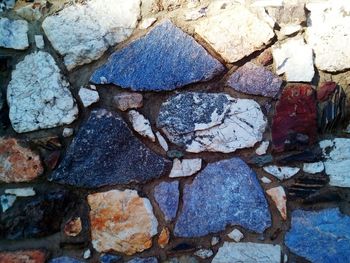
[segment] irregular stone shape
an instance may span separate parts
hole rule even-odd
[[[287,220],[287,200],[285,192],[283,187],[282,186],[278,186],[267,190],[266,192],[271,198],[275,204],[281,215],[283,220]]]
[[[210,11],[211,7],[210,5],[207,17],[199,21],[195,27],[195,33],[205,40],[226,62],[232,63],[237,61],[257,50],[262,49],[265,45],[269,43],[274,36],[274,33],[270,26],[265,22],[261,20],[242,5],[236,4],[228,4],[227,2],[225,9],[220,9],[221,5],[217,10]],[[213,9],[216,8],[217,4],[213,2]]]
[[[292,85],[285,88],[284,89],[278,102],[276,105],[275,112],[272,123],[272,141],[274,150],[278,152],[294,149],[303,149],[305,146],[313,144],[316,140],[317,134],[317,110],[314,90],[308,85]]]
[[[5,252],[7,251],[1,251],[0,254],[0,262],[17,263],[45,263],[47,256],[46,252],[45,252],[41,250],[19,250],[17,251],[11,251]]]
[[[139,93],[123,92],[115,96],[113,100],[116,106],[119,110],[125,111],[129,109],[137,108],[141,108],[143,105],[143,98],[142,94]]]
[[[145,258],[141,258],[137,257],[139,258],[135,258],[131,260],[127,261],[127,263],[158,263],[158,262],[157,258],[153,257]]]
[[[295,33],[300,31],[303,28],[299,25],[287,25],[283,27],[282,27],[280,31],[280,33],[284,36],[289,36],[295,34]]]
[[[78,94],[80,98],[81,102],[82,102],[84,107],[87,107],[99,101],[99,95],[97,91],[95,90],[88,89],[83,87],[81,87]]]
[[[194,159],[184,159],[181,161],[178,159],[174,159],[173,164],[172,170],[171,171],[169,177],[173,178],[176,177],[185,177],[190,176],[194,174],[200,170],[202,165],[202,159],[198,158]]]
[[[43,172],[43,168],[40,160],[40,156],[29,149],[30,148],[25,148],[19,145],[17,141],[13,138],[6,139],[2,138],[0,141],[0,181],[8,183],[15,182],[25,182],[30,181],[36,178]]]
[[[270,179],[264,176],[264,177],[261,178],[261,181],[266,184],[268,184],[272,182]]]
[[[91,257],[91,251],[92,250],[88,249],[84,251],[83,256],[84,259],[87,259]]]
[[[332,140],[324,140],[319,143],[323,153],[324,162],[325,170],[326,174],[328,175],[330,179],[329,184],[334,186],[345,187],[350,187],[350,139],[346,138],[336,138]]]
[[[91,234],[93,247],[99,252],[107,252],[111,250],[131,255],[149,248],[152,246],[152,237],[157,234],[157,229],[158,223],[153,211],[150,201],[146,198],[139,197],[136,191],[127,189],[123,191],[115,190],[87,195],[87,199],[91,210],[90,212]]]
[[[232,239],[236,242],[239,242],[242,238],[243,240],[244,236],[242,232],[237,229],[235,229],[229,233],[228,236],[228,237]]]
[[[263,141],[256,150],[255,153],[258,155],[262,155],[266,154],[267,151],[269,146],[269,141]]]
[[[307,9],[311,12],[308,18],[306,32],[306,39],[308,43],[313,49],[315,53],[315,63],[318,69],[332,72],[339,71],[350,68],[350,52],[349,48],[350,42],[350,18],[349,14],[350,10],[350,3],[347,1],[338,1],[330,0],[317,3],[309,3],[306,5]]]
[[[16,200],[17,197],[14,195],[9,195],[5,194],[7,195],[1,195],[0,198],[0,202],[2,210],[2,212],[6,212],[9,208],[11,208]]]
[[[63,76],[60,74],[60,70],[50,54],[42,51],[28,54],[24,59],[16,65],[16,69],[12,73],[12,78],[8,86],[7,93],[7,99],[10,110],[9,115],[12,125],[15,131],[20,133],[49,128],[72,123],[76,118],[78,113],[78,109],[74,99],[70,91],[68,82],[64,80]]]
[[[180,146],[185,146],[187,151],[196,153],[204,151],[219,152],[229,153],[242,148],[252,147],[257,142],[261,140],[267,123],[258,103],[253,100],[245,99],[236,99],[222,93],[206,93],[188,92],[178,94],[169,98],[161,107],[157,122],[157,126],[166,134],[170,141]]]
[[[154,17],[150,17],[145,19],[140,23],[139,28],[142,29],[146,29],[153,25],[157,20],[158,19]]]
[[[258,56],[256,60],[257,62],[258,63],[263,66],[266,66],[272,63],[273,60],[271,48],[267,48],[269,49],[266,49]]]
[[[75,200],[74,196],[69,194],[69,192],[61,190],[57,190],[55,191],[48,191],[44,194],[38,194],[34,197],[17,199],[13,206],[8,210],[6,212],[0,213],[0,238],[12,239],[35,238],[51,235],[59,231],[63,219]]]
[[[237,91],[249,94],[256,95],[260,95],[268,97],[275,97],[279,92],[280,88],[282,84],[282,79],[275,75],[264,67],[253,64],[255,63],[248,62],[241,67],[232,74],[229,78],[227,82],[228,85]]]
[[[118,263],[120,259],[122,259],[121,257],[116,255],[110,254],[102,254],[100,257],[100,262],[103,263]]]
[[[80,217],[70,219],[65,225],[64,228],[64,232],[67,236],[71,236],[74,237],[78,235],[79,235],[82,230],[82,223]]]
[[[278,7],[283,6],[284,2],[283,0],[253,0],[252,5],[254,7],[270,7],[268,6]]]
[[[134,110],[132,110],[128,112],[129,121],[130,121],[132,125],[134,130],[140,134],[141,136],[149,138],[152,142],[155,142],[155,136],[152,130],[152,128],[149,120],[144,117],[143,115],[138,112]]]
[[[0,12],[14,8],[15,4],[16,1],[14,0],[1,0],[0,3]]]
[[[112,0],[92,0],[83,5],[79,4],[70,6],[64,9],[57,14],[48,17],[43,21],[42,26],[49,40],[53,46],[64,58],[64,63],[69,71],[76,67],[100,58],[109,47],[123,41],[129,37],[132,33],[137,24],[137,20],[140,14],[140,0],[127,0],[129,1],[120,0],[116,1]]]
[[[272,175],[280,180],[284,180],[288,179],[297,174],[300,170],[300,168],[296,167],[280,166],[274,165],[264,166],[263,169],[264,171]]]
[[[9,194],[14,195],[18,197],[22,197],[35,196],[36,193],[35,192],[33,188],[34,187],[28,187],[24,188],[20,188],[8,189],[5,190],[5,194]]]
[[[295,39],[291,39],[284,43],[279,46],[273,47],[272,53],[275,63],[276,73],[280,75],[285,73],[287,81],[294,82],[311,82],[315,73],[314,71],[313,58],[313,54],[312,49],[309,45],[305,44],[303,38],[297,38]]]
[[[280,263],[281,255],[281,248],[279,245],[265,244],[246,242],[248,243],[243,243],[225,242],[223,246],[219,248],[219,249],[212,262],[213,263],[232,263],[247,262],[276,263]]]
[[[43,49],[45,46],[43,35],[36,35],[34,36],[35,40],[35,43],[37,48],[39,49]]]
[[[74,129],[72,128],[64,128],[62,134],[63,137],[69,137],[73,135],[74,133]]]
[[[0,18],[0,47],[16,49],[21,50],[23,50],[29,47],[29,43],[27,34],[28,30],[28,25],[27,21],[23,20],[11,20],[7,18]]]
[[[185,33],[167,20],[154,28],[145,36],[133,42],[124,48],[112,54],[107,63],[95,71],[90,80],[96,84],[108,84],[112,83],[123,88],[129,88],[135,91],[161,91],[172,90],[194,82],[209,80],[224,70],[224,66],[218,61],[209,55],[209,53],[190,36]]]
[[[318,162],[312,163],[304,163],[303,166],[303,171],[307,173],[313,174],[320,173],[324,170],[324,165],[322,161]]]
[[[177,211],[179,203],[179,183],[178,181],[174,181],[169,183],[167,182],[163,182],[154,187],[154,195],[155,199],[164,215],[165,219],[165,220],[170,221],[175,218]]]
[[[156,136],[158,140],[159,143],[163,149],[163,150],[167,152],[169,149],[168,145],[165,139],[161,134],[160,132],[156,132]]]
[[[84,263],[84,262],[74,258],[65,256],[60,257],[56,258],[50,260],[49,263]]]
[[[98,187],[106,185],[121,184],[127,184],[131,182],[144,182],[161,176],[167,163],[165,159],[151,151],[136,138],[129,129],[124,121],[115,113],[102,109],[93,111],[85,124],[81,127],[67,151],[65,156],[59,166],[51,176],[51,179],[58,182],[83,187]]]
[[[196,237],[224,230],[227,225],[240,225],[252,231],[261,233],[271,225],[271,218],[266,199],[254,172],[247,166],[245,162],[238,158],[233,158],[214,163],[208,164],[205,169],[198,174],[191,185],[185,185],[183,196],[183,207],[175,226],[174,232],[176,236],[185,237]]]
[[[314,211],[296,210],[292,212],[291,228],[285,237],[285,244],[292,252],[307,259],[312,262],[326,262],[330,263],[337,262],[350,262],[350,256],[349,252],[350,248],[350,217],[341,213],[338,208],[331,208],[318,211]]]
[[[158,239],[158,245],[162,248],[163,248],[169,243],[170,235],[169,229],[167,227],[163,227]]]
[[[209,258],[213,255],[213,251],[210,249],[201,249],[197,251],[194,254],[194,255],[203,259]]]

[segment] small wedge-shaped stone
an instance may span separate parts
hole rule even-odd
[[[0,47],[16,49],[21,50],[23,50],[29,47],[29,43],[27,34],[28,30],[28,25],[27,21],[23,20],[11,20],[7,18],[0,18]]]
[[[175,218],[177,211],[179,203],[179,183],[178,181],[175,181],[171,182],[163,182],[154,187],[154,196],[157,203],[164,215],[166,221],[170,221]]]
[[[95,71],[90,80],[96,84],[108,84],[112,83],[123,88],[129,88],[135,91],[157,91],[172,90],[194,82],[205,81],[210,79],[222,71],[224,67],[221,63],[209,55],[209,53],[190,36],[185,33],[167,20],[154,28],[145,36],[133,42],[124,48],[112,54],[107,63]]]
[[[283,220],[287,220],[287,200],[285,192],[283,187],[281,186],[277,186],[279,187],[275,187],[268,190],[266,192],[271,198],[275,204],[281,215]]]
[[[116,184],[127,184],[131,182],[144,182],[161,176],[165,167],[167,161],[163,158],[150,150],[135,137],[122,119],[116,114],[103,109],[92,111],[92,113],[86,123],[82,126],[68,149],[64,158],[60,165],[52,174],[51,179],[58,182],[77,186],[90,188]]]
[[[300,170],[300,168],[296,167],[280,166],[274,165],[264,166],[263,169],[264,171],[272,175],[280,180],[283,180],[288,179],[297,174]]]

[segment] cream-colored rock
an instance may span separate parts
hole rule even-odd
[[[280,180],[283,180],[288,179],[297,174],[300,170],[300,168],[296,167],[280,166],[274,165],[264,166],[263,169],[264,171],[274,176]]]
[[[88,107],[93,104],[99,101],[99,95],[97,91],[96,90],[92,90],[87,88],[81,87],[78,94],[80,98],[81,102],[82,102],[84,107]]]
[[[257,151],[255,151],[257,155],[262,155],[266,154],[267,150],[269,146],[269,141],[263,141],[256,150]]]
[[[157,137],[159,143],[163,149],[163,150],[167,152],[169,148],[167,143],[165,139],[160,133],[160,132],[157,131],[156,133],[156,137]]]
[[[324,170],[324,165],[322,161],[318,162],[312,163],[304,163],[303,166],[303,171],[307,173],[313,174],[320,173]]]
[[[272,182],[270,179],[264,176],[264,177],[261,178],[261,181],[266,184],[268,184]]]
[[[266,192],[271,198],[275,204],[281,215],[283,220],[286,220],[287,218],[287,200],[285,192],[283,187],[281,186],[277,186],[279,187],[275,187],[268,190]]]
[[[172,170],[171,171],[169,177],[173,178],[176,177],[184,177],[193,175],[195,173],[201,169],[202,161],[202,159],[198,158],[194,159],[184,159],[181,161],[178,159],[174,159],[173,164]]]
[[[142,29],[146,29],[153,25],[157,20],[158,19],[154,17],[151,17],[144,19],[140,24],[139,28]]]
[[[242,238],[243,240],[244,236],[242,232],[237,229],[235,229],[229,233],[228,236],[228,237],[236,242],[239,242]]]
[[[299,25],[292,24],[288,24],[288,25],[283,26],[280,31],[281,34],[285,36],[289,36],[293,34],[294,34],[302,29],[303,28]]]
[[[138,112],[134,110],[132,110],[128,112],[129,119],[135,131],[139,133],[141,136],[149,138],[152,142],[155,142],[155,136],[152,130],[151,125],[148,119],[146,119],[143,115]]]

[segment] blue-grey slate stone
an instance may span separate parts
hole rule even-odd
[[[124,48],[113,53],[106,64],[97,69],[93,74],[90,81],[96,84],[108,84],[112,83],[123,88],[129,88],[135,91],[161,91],[172,90],[194,82],[205,81],[209,80],[224,70],[224,66],[220,62],[215,59],[200,45],[191,37],[178,28],[168,20],[154,28],[145,36],[133,42]]]
[[[60,183],[68,184],[88,188],[99,187],[107,185],[123,184],[127,184],[131,182],[144,182],[161,176],[162,175],[168,161],[150,150],[140,141],[136,138],[118,114],[101,109],[92,112],[86,123],[82,126],[69,147],[64,158],[57,169],[52,173],[51,179]]]
[[[267,201],[257,179],[255,172],[249,168],[245,162],[239,158],[232,158],[207,165],[207,167],[197,175],[192,184],[185,186],[183,197],[183,207],[179,217],[176,223],[174,232],[176,236],[183,237],[198,237],[224,230],[227,225],[239,225],[256,232],[261,233],[266,229],[271,226],[271,217]]]
[[[102,254],[100,257],[100,263],[115,263],[120,262],[120,261],[122,258],[123,257],[111,254]]]
[[[86,261],[81,261],[74,258],[69,257],[65,256],[60,257],[56,258],[50,260],[49,263],[83,263]]]
[[[294,253],[305,258],[310,261],[320,263],[350,262],[350,217],[341,213],[338,208],[331,208],[318,211],[313,211],[297,210],[292,212],[291,228],[285,237],[285,243],[290,250]]]
[[[228,85],[237,91],[244,93],[255,95],[260,95],[268,97],[276,97],[281,87],[282,83],[282,79],[275,75],[273,73],[262,66],[255,65],[254,63],[249,62],[244,65],[235,71],[229,78],[227,82]]]
[[[179,201],[179,182],[177,181],[176,181],[168,183],[169,182],[163,182],[154,187],[154,195],[155,199],[163,213],[165,217],[165,220],[170,221],[174,218],[175,218],[177,212]]]
[[[129,261],[126,262],[128,263],[158,263],[158,262],[157,258],[153,257],[148,257],[150,258],[135,258]]]

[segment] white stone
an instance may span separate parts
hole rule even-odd
[[[272,182],[270,179],[264,176],[264,177],[261,178],[261,181],[266,184],[268,184]]]
[[[267,150],[269,146],[269,141],[265,141],[261,142],[260,146],[255,150],[257,151],[255,151],[257,155],[262,155],[266,154]]]
[[[0,3],[0,13],[5,10],[8,10],[14,8],[15,4],[16,1],[14,0],[2,0]]]
[[[318,162],[312,163],[304,163],[303,166],[303,171],[307,173],[313,174],[320,173],[324,170],[324,165],[322,161]]]
[[[62,134],[63,137],[69,137],[73,135],[74,131],[74,129],[72,128],[64,128]]]
[[[17,64],[15,69],[12,73],[12,78],[8,86],[7,95],[7,99],[10,110],[9,115],[14,130],[19,133],[55,127],[65,124],[70,124],[75,120],[78,114],[78,109],[74,99],[69,89],[69,84],[60,73],[59,69],[51,55],[43,51],[39,51],[28,55],[22,61]]]
[[[252,4],[253,7],[278,7],[283,6],[283,0],[255,0]]]
[[[276,73],[280,75],[285,73],[287,81],[296,82],[310,82],[314,76],[313,53],[311,48],[309,45],[305,44],[303,38],[298,38],[294,39],[291,39],[284,43],[279,46],[273,46],[272,53],[275,64]]]
[[[174,159],[173,164],[172,170],[171,171],[169,177],[173,178],[176,177],[185,177],[193,175],[201,169],[202,161],[202,159],[198,158],[194,159],[184,159],[181,161],[178,159]]]
[[[93,104],[99,101],[99,95],[97,91],[89,89],[82,87],[81,87],[78,94],[80,98],[81,102],[82,102],[84,107],[88,107]]]
[[[213,263],[259,263],[280,263],[281,253],[281,248],[279,245],[265,244],[246,242],[248,243],[243,243],[225,242],[223,246],[219,249],[212,262]]]
[[[287,24],[289,25],[285,25],[281,28],[280,33],[285,36],[289,36],[301,30],[303,28],[299,25],[293,24]]]
[[[200,18],[205,16],[205,13],[202,8],[198,8],[200,9],[192,10],[191,10],[185,13],[184,18],[185,21],[194,21],[199,19]]]
[[[318,69],[332,72],[339,71],[350,68],[350,48],[349,50],[350,42],[350,1],[334,0],[330,0],[316,3],[310,3],[306,5],[307,9],[311,12],[307,22],[306,35],[306,41],[313,49],[315,53],[315,63]]]
[[[239,60],[262,48],[271,41],[274,36],[274,33],[270,26],[265,21],[259,20],[259,18],[242,5],[238,4],[227,4],[225,9],[221,9],[222,3],[218,2],[213,2],[208,8],[207,16],[199,21],[195,27],[195,33],[197,34],[203,39],[227,62],[231,63]]]
[[[41,11],[43,11],[46,4],[46,1],[34,1],[37,3],[32,3],[19,8],[15,10],[16,14],[25,19],[29,21],[34,21],[39,20],[42,16],[43,15]],[[45,2],[45,3],[38,3],[40,2]]]
[[[18,197],[22,197],[35,196],[36,193],[35,192],[33,188],[34,187],[28,187],[24,188],[22,188],[6,189],[4,193],[14,195]]]
[[[326,174],[329,176],[330,180],[329,184],[334,186],[345,187],[350,187],[350,139],[346,138],[336,138],[333,140],[324,140],[319,143],[323,153],[325,170]]]
[[[43,49],[45,45],[43,36],[41,35],[36,35],[34,36],[35,40],[35,43],[37,48],[39,49]]]
[[[12,195],[1,195],[0,198],[0,202],[2,210],[2,212],[4,212],[8,210],[8,209],[12,207],[16,200],[16,196]]]
[[[238,242],[244,238],[244,234],[240,231],[237,229],[235,229],[229,233],[228,236],[228,237],[236,242]]]
[[[149,17],[151,18],[147,18],[143,20],[140,24],[139,28],[142,29],[146,29],[153,25],[157,20],[157,18],[153,17]]]
[[[23,20],[11,20],[7,18],[0,18],[0,47],[16,49],[21,50],[23,50],[29,47],[28,34],[27,36],[28,29],[28,25],[27,21]]]
[[[159,143],[164,150],[165,151],[167,152],[169,148],[167,143],[165,139],[160,133],[160,132],[157,131],[156,133],[156,137],[157,137]]]
[[[274,176],[280,180],[283,180],[288,179],[297,174],[300,170],[300,168],[296,167],[280,166],[274,165],[264,166],[263,169],[264,171]]]
[[[75,4],[64,9],[57,14],[48,17],[43,21],[42,26],[49,40],[53,46],[64,58],[64,62],[68,70],[71,70],[77,66],[88,63],[101,57],[106,50],[111,46],[123,41],[129,37],[137,25],[137,21],[140,14],[140,0],[92,0],[85,3],[87,4]]]
[[[151,125],[148,119],[146,119],[143,115],[138,112],[134,110],[132,110],[128,112],[129,121],[130,121],[135,131],[139,133],[141,136],[149,138],[152,142],[155,142],[155,136],[152,130]]]
[[[84,251],[83,256],[84,259],[89,259],[91,256],[91,251],[92,250],[88,249]]]
[[[203,259],[209,258],[213,255],[213,251],[210,249],[201,249],[197,251],[194,254],[194,255],[199,257]]]
[[[216,236],[212,237],[211,241],[211,245],[214,246],[218,244],[220,240],[219,237],[214,237]]]
[[[266,192],[271,198],[275,204],[281,215],[283,220],[286,220],[287,218],[287,200],[285,192],[283,187],[281,186],[277,186],[279,187],[275,187],[268,190]]]

